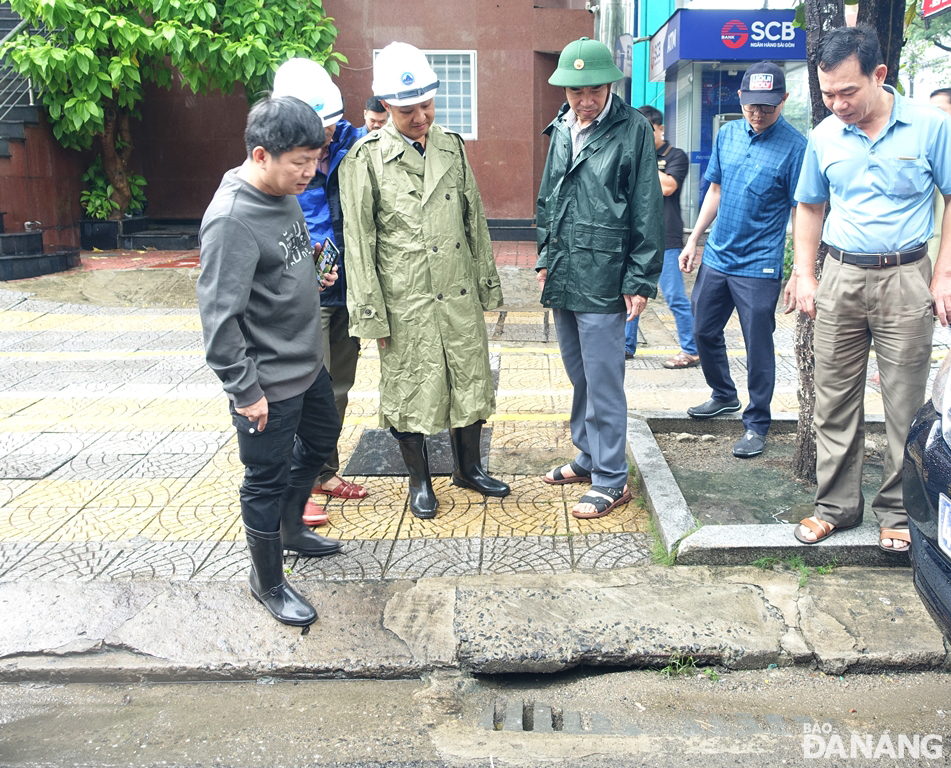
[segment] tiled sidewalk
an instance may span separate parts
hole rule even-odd
[[[67,305],[34,299],[21,292],[0,289],[0,579],[246,579],[247,563],[236,494],[242,472],[220,384],[204,364],[197,311],[189,309],[133,309]],[[607,569],[647,562],[647,517],[632,504],[602,520],[578,521],[569,514],[580,488],[544,485],[538,475],[574,455],[567,428],[571,389],[561,363],[550,315],[541,309],[486,312],[493,366],[498,372],[498,410],[494,418],[490,470],[514,485],[512,495],[500,501],[452,487],[444,476],[435,481],[441,514],[433,521],[419,521],[406,510],[405,477],[358,477],[372,492],[365,501],[329,501],[331,525],[319,531],[347,542],[344,555],[287,562],[301,577],[330,580],[412,578],[424,576]],[[651,302],[641,324],[643,342],[627,369],[628,407],[633,410],[683,410],[709,396],[699,368],[669,372],[661,363],[676,351],[673,318],[662,301]],[[345,463],[364,429],[377,427],[378,356],[374,344],[365,344],[340,443]],[[777,387],[773,410],[795,412],[797,377],[793,354],[794,316],[777,315]],[[189,268],[196,252],[85,254],[83,269]],[[533,266],[532,243],[495,243],[499,266]],[[738,385],[745,384],[745,357],[736,320],[726,330],[731,362]],[[870,386],[865,400],[868,413],[881,413],[881,396]],[[946,329],[937,329],[935,359],[942,358],[950,339]]]

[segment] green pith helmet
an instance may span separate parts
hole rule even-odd
[[[596,86],[613,83],[625,76],[616,65],[610,50],[601,42],[583,37],[568,44],[560,55],[558,67],[548,80],[551,85],[578,88],[588,86]]]

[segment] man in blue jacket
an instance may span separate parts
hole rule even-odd
[[[321,293],[321,324],[325,365],[333,381],[334,401],[342,423],[348,402],[348,393],[354,382],[360,347],[358,340],[348,335],[349,316],[346,304],[346,278],[342,213],[337,172],[340,162],[359,137],[359,131],[342,117],[344,111],[340,91],[320,65],[307,59],[291,59],[280,67],[275,77],[274,92],[276,96],[290,95],[309,103],[321,118],[326,132],[331,141],[318,164],[316,173],[305,191],[298,196],[308,227],[312,246],[322,246],[329,238],[341,252],[337,262],[337,282]],[[360,499],[369,495],[364,487],[348,482],[339,476],[340,462],[336,446],[318,476],[313,492],[344,499]],[[309,501],[304,511],[304,522],[309,525],[322,525],[328,522],[327,513],[322,506]]]
[[[611,94],[610,84],[623,77],[607,46],[583,37],[566,46],[548,83],[565,88],[567,101],[546,131],[551,141],[537,201],[537,232],[539,256],[536,267],[543,305],[552,309],[564,365],[574,388],[570,425],[573,444],[580,450],[574,461],[550,471],[543,480],[551,485],[591,481],[592,487],[571,511],[576,518],[600,518],[630,500],[625,444],[627,418],[624,385],[625,322],[641,314],[649,297],[654,297],[663,262],[664,229],[663,198],[658,177],[652,126],[642,114]]]

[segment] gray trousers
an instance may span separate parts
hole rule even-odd
[[[320,310],[324,353],[324,365],[331,377],[334,401],[342,425],[348,402],[348,393],[353,386],[360,349],[358,343],[351,338],[349,332],[349,315],[346,306],[322,306]],[[339,473],[340,465],[339,455],[336,445],[320,472],[316,482],[322,484]]]
[[[932,297],[930,293],[931,263],[927,258],[902,266],[868,269],[841,263],[831,258],[827,258],[815,300],[815,424],[817,443],[817,472],[816,517],[836,525],[855,523],[865,510],[861,485],[865,443],[864,393],[870,344],[874,342],[881,381],[887,440],[881,488],[871,504],[881,527],[907,527],[907,515],[903,507],[901,477],[904,444],[914,415],[923,403],[930,365],[933,326]]]
[[[573,396],[570,421],[572,443],[580,450],[575,462],[592,474],[592,484],[615,488],[624,487],[628,474],[625,446],[627,413],[624,379],[625,314],[578,313],[555,309],[553,313],[562,359],[573,388]]]

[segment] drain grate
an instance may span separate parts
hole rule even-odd
[[[595,734],[608,734],[613,732],[612,724],[608,718],[598,713],[571,711],[566,711],[561,708],[548,706],[531,700],[510,700],[498,698],[483,712],[479,725],[486,730],[515,732],[519,731],[544,733]]]

